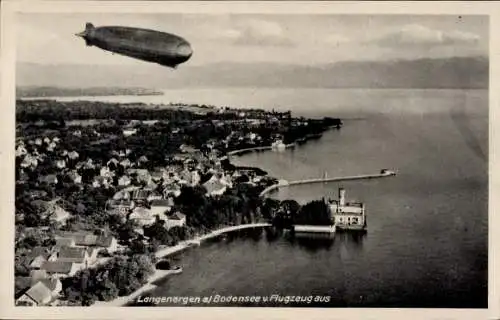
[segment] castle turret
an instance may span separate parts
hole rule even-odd
[[[339,188],[339,206],[345,206],[345,189],[343,188]]]

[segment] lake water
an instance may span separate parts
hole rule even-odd
[[[249,154],[233,159],[236,164],[262,167],[272,175],[289,180],[322,176],[326,170],[329,177],[379,172],[383,167],[397,170],[398,176],[376,180],[307,185],[284,188],[271,196],[281,199],[292,198],[302,202],[323,197],[336,198],[339,186],[346,188],[348,200],[364,201],[367,209],[368,233],[362,237],[338,233],[333,240],[317,239],[292,239],[263,230],[251,232],[204,244],[181,254],[176,258],[184,268],[184,272],[165,281],[150,294],[155,296],[270,295],[309,295],[328,296],[330,301],[308,306],[487,308],[488,210],[488,92],[480,90],[339,90],[317,89],[196,89],[192,90],[166,90],[164,96],[94,98],[98,100],[129,102],[140,101],[150,103],[187,102],[284,110],[291,110],[293,114],[310,117],[337,116],[345,119],[343,129],[327,131],[321,139],[284,152],[266,152]]]

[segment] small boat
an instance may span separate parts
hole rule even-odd
[[[169,270],[171,271],[175,274],[178,274],[183,272],[183,268],[180,266],[175,266],[171,269]]]
[[[380,173],[384,175],[394,175],[396,174],[395,171],[387,169],[382,169]]]

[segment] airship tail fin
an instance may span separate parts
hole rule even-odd
[[[95,28],[93,24],[89,22],[87,22],[85,28],[85,32],[89,32]]]

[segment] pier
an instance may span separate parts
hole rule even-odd
[[[320,178],[305,179],[292,181],[281,180],[276,184],[270,186],[263,190],[260,194],[261,197],[265,196],[268,193],[276,189],[283,187],[291,186],[296,185],[317,183],[334,182],[340,181],[359,180],[371,179],[388,177],[396,175],[396,173],[392,171],[384,169],[380,173],[374,174],[357,175],[353,176],[335,177],[330,178],[326,177]]]

